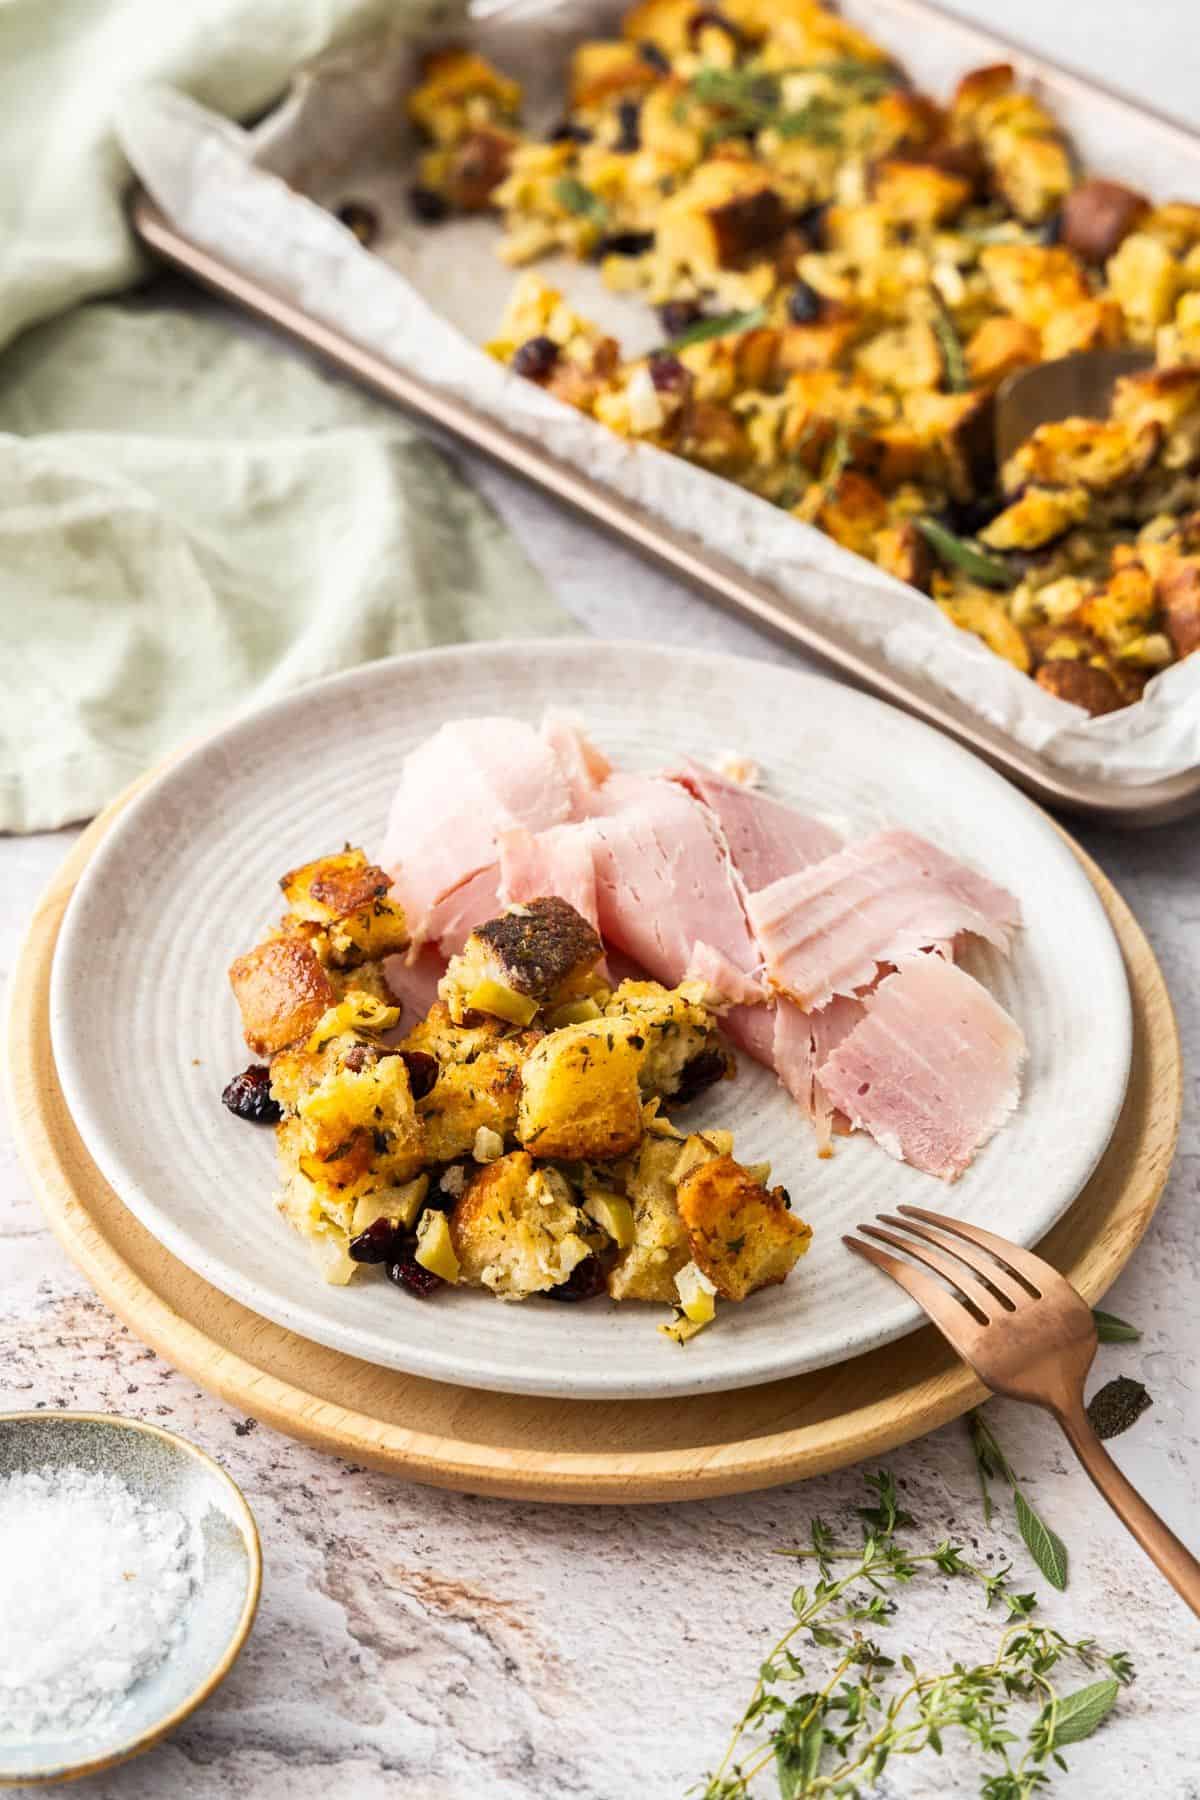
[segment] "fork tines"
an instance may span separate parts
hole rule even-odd
[[[902,1216],[882,1214],[877,1224],[860,1224],[859,1229],[869,1243],[848,1235],[843,1240],[848,1247],[886,1272],[913,1297],[961,1350],[960,1338],[973,1336],[972,1325],[981,1327],[1039,1298],[1052,1280],[1060,1279],[1042,1260],[975,1225],[904,1204],[897,1209]],[[908,1262],[875,1247],[877,1242],[903,1252]],[[942,1278],[934,1281],[924,1270]]]

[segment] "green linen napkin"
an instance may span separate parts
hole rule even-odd
[[[75,302],[128,285],[142,268],[120,210],[127,173],[108,126],[117,98],[139,79],[164,78],[235,114],[266,103],[298,60],[400,8],[349,0],[12,0],[0,5],[0,345],[12,339],[0,360],[0,831],[45,830],[92,814],[166,749],[215,727],[236,711],[339,668],[435,643],[560,632],[570,625],[496,517],[445,457],[397,414],[262,341],[174,309]]]

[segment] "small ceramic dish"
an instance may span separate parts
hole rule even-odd
[[[203,1546],[202,1571],[186,1617],[183,1635],[162,1663],[131,1689],[127,1698],[98,1730],[63,1742],[45,1737],[25,1743],[0,1738],[0,1786],[66,1781],[107,1769],[153,1747],[210,1696],[231,1669],[252,1627],[261,1586],[261,1551],[253,1514],[236,1484],[208,1455],[176,1435],[152,1424],[98,1414],[34,1412],[0,1414],[0,1478],[22,1471],[71,1465],[118,1476],[138,1497],[179,1511],[198,1532]]]

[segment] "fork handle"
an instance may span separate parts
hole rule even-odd
[[[1200,1562],[1145,1501],[1121,1471],[1091,1427],[1080,1401],[1071,1409],[1056,1410],[1057,1417],[1071,1445],[1090,1479],[1142,1548],[1190,1608],[1200,1618]]]

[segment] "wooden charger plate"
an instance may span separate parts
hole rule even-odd
[[[48,1016],[49,973],[64,909],[81,872],[122,807],[151,777],[144,777],[84,832],[38,907],[14,973],[10,1035],[10,1083],[17,1143],[49,1222],[64,1247],[116,1314],[163,1357],[233,1406],[287,1434],[346,1458],[433,1485],[474,1492],[554,1501],[629,1503],[713,1496],[795,1480],[877,1456],[956,1417],[985,1397],[985,1390],[930,1327],[832,1369],[767,1385],[679,1400],[621,1402],[552,1400],[463,1389],[386,1370],[314,1344],[258,1316],[213,1288],[166,1251],[128,1212],[89,1158],[62,1097],[51,1050]],[[1071,847],[1097,890],[1123,950],[1132,995],[1134,1039],[1129,1091],[1115,1134],[1086,1188],[1039,1247],[1091,1303],[1099,1300],[1128,1259],[1149,1223],[1168,1175],[1179,1129],[1182,1091],[1179,1035],[1161,971],[1131,911],[1094,863],[1072,842]]]

